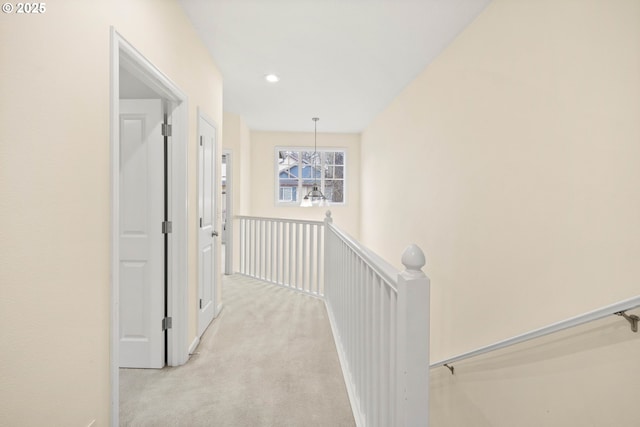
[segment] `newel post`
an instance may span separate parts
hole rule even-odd
[[[325,214],[325,218],[324,220],[325,224],[331,223],[333,222],[331,210],[327,210]]]
[[[413,244],[406,248],[402,256],[402,260],[405,270],[398,274],[397,326],[397,418],[397,427],[423,427],[428,426],[429,418],[429,368],[430,296],[430,279],[423,273],[422,268],[425,264],[425,255],[417,245]]]

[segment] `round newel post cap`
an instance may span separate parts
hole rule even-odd
[[[426,259],[423,251],[416,244],[412,244],[407,247],[403,253],[401,261],[405,268],[407,272],[416,273],[422,273],[422,267],[424,267],[426,263]]]
[[[325,221],[330,222],[332,222],[332,214],[330,210],[327,210],[325,214],[326,215],[325,220]]]

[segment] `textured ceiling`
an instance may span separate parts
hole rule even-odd
[[[436,57],[486,6],[490,0],[179,0],[221,71],[224,81],[224,110],[241,115],[251,130],[313,131],[312,117],[320,117],[318,132],[361,132],[386,105]],[[266,83],[263,75],[276,73],[282,79],[276,84]]]

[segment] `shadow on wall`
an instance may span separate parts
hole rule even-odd
[[[444,426],[451,427],[454,425],[480,427],[495,427],[486,417],[478,403],[474,402],[473,395],[467,392],[464,387],[458,386],[458,378],[450,374],[449,370],[445,367],[431,369],[430,378],[430,426]],[[462,410],[457,410],[457,408],[462,408]]]

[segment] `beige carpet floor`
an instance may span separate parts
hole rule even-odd
[[[279,287],[264,284],[243,276],[225,276],[223,287],[224,310],[203,335],[201,342],[188,363],[180,367],[157,370],[120,369],[120,426],[231,426],[236,427],[251,426],[298,427],[317,426],[326,427],[355,426],[324,303],[320,300]]]

